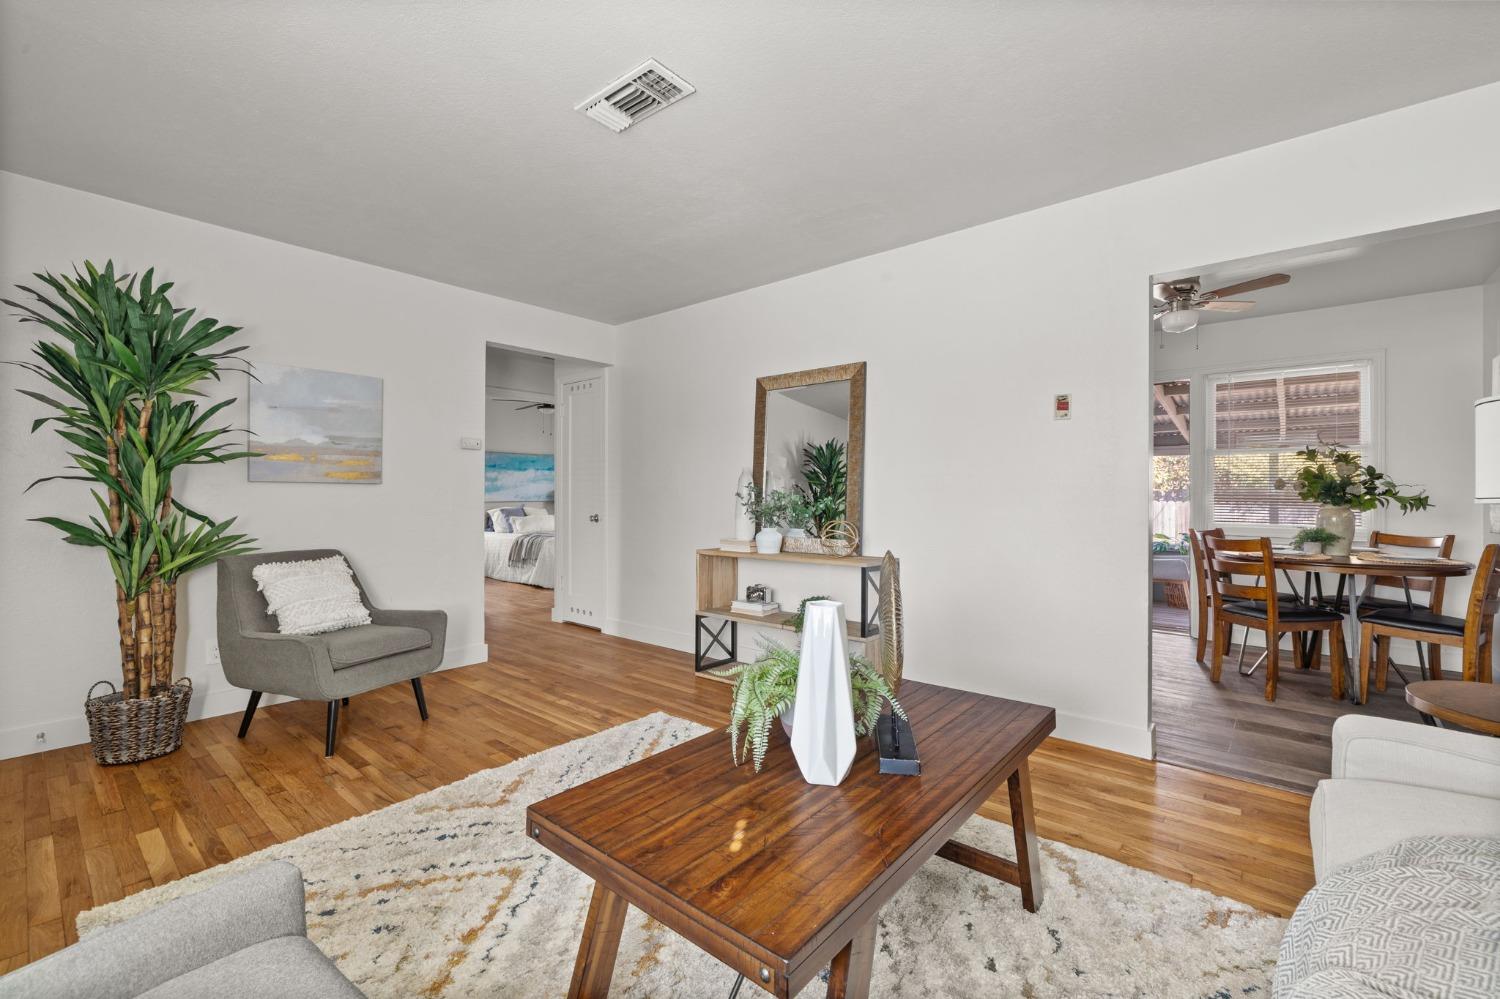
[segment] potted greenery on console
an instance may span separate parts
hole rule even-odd
[[[185,506],[173,491],[173,473],[182,466],[230,461],[250,453],[230,449],[229,428],[206,426],[232,399],[198,410],[196,386],[206,379],[217,379],[244,347],[215,349],[239,329],[173,306],[167,296],[171,283],[154,284],[151,269],[139,278],[115,272],[111,261],[100,271],[86,261],[84,273],[58,277],[48,273],[34,275],[52,294],[21,285],[33,304],[3,300],[21,313],[20,321],[38,324],[56,334],[33,344],[34,361],[17,363],[48,384],[46,392],[20,390],[54,412],[31,423],[33,432],[50,423],[69,448],[71,467],[37,482],[63,479],[90,482],[97,513],[82,521],[52,516],[35,518],[59,530],[67,543],[102,549],[114,576],[122,682],[118,692],[85,700],[95,758],[102,763],[138,762],[177,749],[192,687],[187,679],[173,683],[178,579],[226,555],[252,551],[248,536],[228,533],[234,519],[218,522]]]
[[[1305,464],[1295,477],[1295,486],[1300,499],[1321,504],[1317,526],[1336,536],[1337,540],[1324,545],[1324,551],[1329,555],[1348,556],[1354,535],[1354,513],[1396,504],[1402,513],[1430,508],[1430,499],[1423,490],[1407,493],[1388,475],[1369,465],[1362,465],[1358,454],[1342,449],[1336,444],[1321,448],[1309,447],[1297,453]],[[1286,479],[1278,479],[1275,484],[1279,490],[1290,485]]]

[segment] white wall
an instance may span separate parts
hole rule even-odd
[[[248,483],[243,464],[182,472],[178,491],[191,504],[218,518],[235,515],[265,550],[327,545],[346,549],[377,600],[389,606],[440,607],[449,612],[448,664],[484,659],[481,529],[482,453],[459,449],[459,437],[482,433],[486,340],[611,362],[618,334],[611,327],[9,174],[0,174],[0,278],[7,291],[38,269],[62,270],[87,258],[135,270],[154,265],[160,277],[176,281],[174,300],[243,327],[250,359],[362,373],[384,378],[384,481],[380,486]],[[82,483],[52,483],[22,494],[27,482],[62,469],[65,451],[51,432],[28,436],[29,423],[42,408],[12,390],[31,381],[14,366],[0,366],[0,631],[9,636],[10,651],[0,659],[0,756],[85,741],[81,701],[94,679],[119,679],[112,585],[100,553],[63,544],[51,529],[27,520],[43,514],[86,515],[92,507]],[[178,670],[194,678],[194,716],[243,710],[244,694],[229,687],[205,654],[214,634],[214,569],[190,576],[183,591]],[[6,317],[2,358],[19,359],[36,332]],[[235,426],[244,426],[244,379],[235,377],[222,390],[243,400],[226,412]]]
[[[907,676],[1056,706],[1061,736],[1137,753],[1149,754],[1148,625],[1149,277],[1153,274],[1496,209],[1500,202],[1500,86],[1495,84],[628,324],[624,329],[615,404],[622,435],[620,577],[611,630],[690,649],[694,584],[691,550],[724,534],[727,498],[750,454],[755,376],[861,360],[868,361],[865,551],[892,549],[902,558],[908,637]],[[1052,420],[1052,395],[1072,392],[1072,420]]]
[[[486,398],[485,450],[536,454],[553,453],[555,439],[555,416],[534,410],[518,410],[516,402],[497,402]],[[495,389],[503,389],[502,395],[532,401],[554,401],[556,397],[554,385],[554,362],[551,358],[527,354],[491,345],[486,352],[486,383],[487,395],[496,395]]]
[[[1201,336],[1167,337],[1163,349],[1153,349],[1154,379],[1187,377],[1194,381],[1193,405],[1200,418],[1194,425],[1195,476],[1202,482],[1202,437],[1195,431],[1208,417],[1203,375],[1299,363],[1341,359],[1375,359],[1383,385],[1378,386],[1377,432],[1383,444],[1376,463],[1401,483],[1425,487],[1434,502],[1431,509],[1403,515],[1397,510],[1372,512],[1369,526],[1396,533],[1423,535],[1456,534],[1455,557],[1476,561],[1483,544],[1473,509],[1473,400],[1482,393],[1483,379],[1474,362],[1483,349],[1483,289],[1475,287],[1202,326]],[[1448,613],[1462,614],[1469,591],[1467,578],[1447,582],[1444,607]],[[1193,520],[1199,528],[1210,526],[1200,501]],[[1398,661],[1414,662],[1414,652],[1398,648]]]

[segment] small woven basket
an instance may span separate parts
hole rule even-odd
[[[812,536],[800,538],[790,537],[783,537],[782,550],[787,552],[807,554],[830,554],[821,538]]]
[[[150,698],[125,699],[109,681],[100,681],[91,687],[84,703],[94,757],[98,763],[107,765],[136,763],[171,753],[180,747],[192,691],[191,679],[184,677],[169,687],[157,688]],[[110,686],[110,693],[95,697],[93,692],[103,685]]]

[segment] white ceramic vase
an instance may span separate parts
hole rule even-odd
[[[755,534],[756,551],[761,554],[775,554],[781,551],[783,536],[777,528],[767,527]]]
[[[1324,505],[1319,508],[1317,526],[1338,536],[1340,540],[1323,545],[1323,552],[1332,556],[1349,556],[1354,534],[1354,514],[1351,508],[1347,506]]]
[[[790,736],[792,751],[804,779],[811,784],[836,786],[847,776],[856,754],[856,747],[846,625],[843,605],[835,600],[810,601],[805,608],[796,696],[793,708],[795,719]]]
[[[1303,543],[1302,550],[1304,554],[1315,555],[1319,555],[1323,553],[1323,547],[1322,543],[1309,541]]]

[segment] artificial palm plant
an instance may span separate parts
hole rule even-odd
[[[847,457],[847,446],[835,437],[821,444],[804,446],[802,470],[807,482],[812,515],[816,529],[820,531],[829,522],[846,517],[848,472]]]
[[[59,530],[67,543],[103,549],[115,579],[123,698],[145,698],[171,684],[176,630],[176,587],[180,576],[225,556],[253,550],[248,536],[229,532],[234,518],[218,523],[182,504],[173,491],[173,473],[183,466],[231,461],[251,453],[233,448],[228,427],[208,427],[209,420],[236,400],[225,400],[199,411],[197,386],[206,379],[219,380],[222,370],[245,368],[235,358],[245,347],[220,348],[239,329],[173,306],[167,295],[172,283],[154,284],[152,269],[139,277],[116,273],[111,260],[101,271],[88,262],[71,276],[34,275],[47,291],[19,286],[33,302],[3,301],[20,312],[22,322],[39,324],[57,336],[37,341],[32,350],[35,361],[15,362],[47,383],[54,392],[20,391],[54,411],[32,423],[32,433],[49,424],[69,446],[73,465],[63,473],[35,481],[78,480],[95,484],[92,495],[99,512],[85,522],[52,516],[35,518]]]

